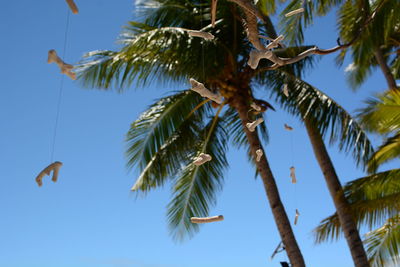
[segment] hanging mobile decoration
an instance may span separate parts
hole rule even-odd
[[[215,26],[216,16],[217,4],[218,0],[212,0],[211,3],[211,22],[213,28]]]
[[[285,129],[289,131],[292,131],[293,129],[293,128],[285,123],[284,126]]]
[[[282,90],[283,94],[287,97],[289,97],[288,85],[286,84],[284,84]]]
[[[192,86],[191,90],[192,90],[198,93],[203,97],[205,97],[219,104],[222,104],[223,100],[222,101],[222,96],[218,95],[213,93],[204,86],[204,84],[200,83],[192,78],[189,80]]]
[[[48,50],[48,56],[47,63],[56,63],[60,69],[62,74],[65,74],[73,80],[77,79],[76,78],[76,73],[72,72],[73,66],[64,62],[57,54],[57,53],[54,49]],[[64,164],[59,161],[55,161],[42,170],[35,179],[35,180],[40,188],[43,184],[42,181],[45,175],[50,176],[50,173],[53,172],[52,179],[53,182],[57,182],[60,168]],[[57,133],[57,129],[60,111],[61,99],[63,88],[64,76],[61,76],[61,82],[59,90],[59,94],[57,108],[56,118],[55,122],[51,154],[50,159],[51,163],[53,160]],[[66,22],[65,33],[64,38],[63,57],[65,56],[69,26],[69,22],[70,12],[68,11]],[[66,0],[70,8],[74,14],[78,14],[78,9],[75,3],[71,0]]]
[[[54,49],[48,51],[48,58],[47,62],[50,64],[52,63],[56,63],[60,69],[62,74],[65,74],[73,80],[76,80],[76,75],[73,71],[72,73],[73,66],[69,64],[67,64],[59,57]]]
[[[250,132],[254,132],[256,127],[263,122],[264,122],[263,118],[258,118],[258,119],[250,123],[246,123],[246,127],[248,128]]]
[[[259,112],[263,109],[255,103],[254,102],[251,104],[251,108],[252,108],[258,112]]]
[[[294,225],[297,225],[298,219],[298,218],[300,214],[298,210],[299,209],[296,209],[295,214]]]
[[[193,37],[199,37],[207,40],[211,40],[214,39],[214,35],[208,32],[193,30],[186,30],[189,35]]]
[[[295,171],[295,167],[291,166],[293,167],[290,167],[290,176],[292,180],[290,181],[294,184],[298,183],[297,182]]]
[[[194,159],[193,164],[197,166],[199,166],[207,162],[212,160],[212,159],[211,155],[203,153],[200,153],[200,155]]]
[[[280,45],[281,45],[281,41],[285,38],[284,37],[283,35],[279,35],[279,36],[271,41],[265,48],[267,49],[271,49],[276,48]]]
[[[72,13],[77,14],[78,14],[79,10],[78,12],[78,8],[77,6],[73,0],[66,0],[67,3],[72,12]]]
[[[285,14],[285,17],[289,17],[294,15],[297,14],[302,13],[304,12],[304,8],[303,7],[298,9],[297,9],[289,12]]]
[[[258,149],[256,152],[257,158],[256,156],[256,161],[259,162],[260,161],[262,156],[263,156],[263,152],[262,149]]]
[[[39,187],[41,187],[43,183],[42,184],[42,180],[46,174],[47,175],[50,176],[51,171],[53,171],[52,181],[55,182],[56,182],[58,178],[59,170],[61,168],[62,164],[61,162],[57,161],[48,166],[43,170],[42,170],[36,178],[37,179],[35,179]]]
[[[206,217],[191,217],[191,219],[190,219],[192,223],[200,224],[203,223],[208,223],[220,221],[223,221],[224,219],[223,215],[218,215],[220,216]]]

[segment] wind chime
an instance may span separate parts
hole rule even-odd
[[[61,73],[66,75],[73,80],[76,80],[76,75],[73,71],[73,65],[68,64],[64,62],[62,58],[66,57],[65,56],[69,25],[69,20],[70,12],[68,9],[64,39],[64,45],[61,59],[57,53],[54,49],[49,50],[47,63],[56,63],[60,69]],[[59,161],[55,161],[43,169],[37,176],[35,180],[40,188],[43,184],[43,179],[46,175],[50,176],[51,172],[53,172],[52,179],[53,182],[57,182],[60,169],[63,163]],[[57,106],[56,119],[54,129],[52,148],[50,160],[52,162],[54,158],[57,129],[59,117],[61,101],[62,94],[64,81],[64,76],[62,75],[60,84],[58,102]],[[69,7],[73,14],[78,14],[78,8],[73,0],[66,0]]]

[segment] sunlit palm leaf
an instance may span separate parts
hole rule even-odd
[[[217,117],[205,127],[201,133],[202,139],[199,139],[195,146],[198,155],[201,152],[207,153],[212,156],[212,160],[200,166],[196,166],[192,162],[185,166],[177,179],[173,188],[174,196],[168,206],[168,215],[170,227],[173,237],[178,240],[182,240],[186,236],[192,236],[199,229],[198,225],[190,222],[190,217],[203,217],[208,215],[210,205],[214,205],[216,193],[220,190],[223,182],[223,171],[228,165],[226,158],[226,153],[228,136],[219,117]]]
[[[185,160],[190,154],[188,152],[191,145],[191,140],[196,139],[199,128],[203,117],[207,112],[207,106],[203,106],[195,111],[189,120],[187,116],[197,104],[201,98],[195,93],[190,91],[184,91],[161,99],[154,104],[146,111],[132,124],[127,136],[127,150],[128,166],[132,169],[135,165],[140,169],[141,174],[132,190],[139,190],[146,191],[152,187],[162,184],[166,178],[171,177],[180,169],[180,162]]]
[[[400,212],[400,169],[396,169],[360,178],[349,183],[344,188],[344,193],[351,207],[355,219],[359,227],[364,224],[370,229],[382,224],[386,219],[396,215]],[[316,242],[320,243],[332,239],[336,239],[340,237],[342,233],[337,214],[335,214],[323,220],[318,227],[314,230],[315,234]]]
[[[371,267],[391,266],[398,266],[400,263],[400,246],[400,218],[398,214],[395,217],[389,218],[385,224],[381,227],[377,229],[366,234],[366,239],[364,240],[369,258],[370,259]]]
[[[271,79],[272,92],[281,106],[292,114],[303,119],[307,118],[311,119],[322,135],[329,138],[331,143],[338,143],[340,149],[346,152],[351,152],[357,163],[362,163],[366,164],[373,152],[372,146],[366,134],[360,126],[350,114],[341,106],[335,101],[324,93],[306,82],[286,72],[282,71],[276,74],[278,77]],[[282,87],[285,81],[288,85],[290,96],[287,98],[282,92]]]
[[[366,102],[367,106],[359,110],[358,115],[363,125],[367,130],[384,134],[400,129],[400,93],[393,90],[379,95],[375,98],[368,99]]]
[[[371,160],[368,166],[368,172],[372,172],[376,171],[378,165],[379,166],[393,159],[400,158],[400,130],[399,133],[394,136],[387,139],[377,150],[372,156]]]

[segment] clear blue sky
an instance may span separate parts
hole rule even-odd
[[[286,260],[283,253],[270,262],[270,255],[280,241],[260,179],[254,180],[254,171],[248,163],[244,152],[231,149],[229,153],[230,169],[226,174],[224,190],[219,194],[217,206],[210,213],[224,215],[226,221],[203,226],[194,238],[181,244],[174,243],[168,234],[165,208],[170,199],[169,186],[151,193],[145,198],[134,198],[129,191],[138,174],[126,172],[124,154],[124,137],[131,123],[155,99],[172,90],[186,89],[189,84],[177,84],[173,87],[133,88],[122,94],[111,91],[85,90],[77,83],[65,78],[54,159],[64,163],[57,183],[53,184],[47,176],[41,189],[36,185],[34,178],[50,161],[51,148],[60,79],[58,67],[46,63],[48,49],[55,49],[61,53],[63,44],[67,7],[63,0],[34,1],[22,0],[2,2],[0,21],[2,59],[0,93],[0,267],[58,267],[125,266],[150,267],[187,267],[208,266],[212,267],[279,266],[279,260]],[[313,245],[312,230],[320,220],[335,211],[303,127],[297,121],[279,110],[268,114],[268,122],[271,138],[266,150],[288,213],[292,220],[296,206],[302,214],[294,231],[309,267],[352,267],[352,261],[344,240],[325,245]],[[117,47],[115,41],[123,25],[134,17],[134,2],[130,0],[109,1],[103,0],[76,0],[80,10],[80,15],[71,15],[66,61],[73,63],[78,62],[83,53],[98,49],[112,49]],[[345,81],[344,66],[339,68],[334,65],[334,54],[324,57],[305,79],[323,90],[352,112],[361,105],[363,100],[373,92],[382,91],[386,85],[380,72],[376,72],[358,92],[351,91]],[[332,15],[316,21],[315,26],[307,32],[306,41],[324,48],[335,45],[337,36]],[[363,175],[350,158],[331,147],[330,152],[342,183]],[[294,126],[294,158],[298,179],[296,194],[288,176],[291,163],[290,133],[283,131],[283,122]],[[267,91],[259,96],[268,96]]]

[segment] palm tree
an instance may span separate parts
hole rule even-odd
[[[400,92],[396,90],[392,90],[384,93],[375,98],[367,100],[367,106],[361,110],[360,109],[359,116],[363,125],[364,125],[365,129],[375,133],[386,135],[392,135],[391,137],[387,138],[374,154],[369,162],[368,169],[370,173],[375,172],[378,167],[389,160],[400,157]]]
[[[323,137],[331,134],[332,140],[339,133],[342,148],[362,159],[360,151],[369,151],[370,146],[367,138],[347,112],[323,93],[298,79],[303,69],[313,61],[309,58],[271,72],[267,62],[261,62],[258,70],[252,70],[246,63],[251,47],[246,38],[241,20],[241,11],[234,5],[225,2],[219,3],[217,24],[213,29],[204,22],[210,22],[208,5],[198,1],[172,0],[157,0],[157,8],[149,10],[143,22],[130,22],[121,39],[123,46],[120,51],[96,51],[88,54],[85,62],[81,65],[82,71],[80,77],[87,86],[103,88],[117,87],[121,89],[135,82],[139,87],[157,79],[167,82],[184,81],[192,77],[206,84],[211,90],[218,91],[225,99],[224,105],[217,105],[201,98],[191,91],[180,91],[157,101],[134,122],[127,136],[128,148],[127,154],[129,167],[139,166],[141,173],[132,190],[145,192],[162,185],[169,180],[174,183],[173,199],[168,206],[168,215],[173,237],[180,239],[186,234],[191,235],[198,230],[198,226],[190,223],[190,216],[208,216],[209,206],[215,203],[216,193],[222,187],[223,172],[227,166],[225,155],[229,139],[239,145],[247,146],[250,158],[260,175],[283,243],[293,266],[306,266],[294,236],[266,156],[258,162],[254,161],[256,150],[262,149],[262,139],[267,140],[266,126],[261,125],[258,131],[250,132],[245,124],[262,114],[249,112],[251,103],[259,104],[264,111],[272,106],[267,102],[253,97],[254,85],[269,85],[276,97],[287,104],[287,108],[303,118],[315,118],[314,123]],[[190,37],[182,28],[197,29],[212,32],[216,37],[212,42]],[[310,47],[295,47],[275,50],[278,55],[292,57]],[[204,165],[198,166],[193,165],[193,157],[205,151],[212,156],[213,160]],[[264,15],[264,23],[258,27],[261,33],[274,37],[276,33],[268,17]],[[286,99],[280,89],[284,82],[290,85],[291,96]]]
[[[337,23],[339,31],[338,43],[343,48],[337,58],[337,64],[342,65],[345,57],[350,52],[353,61],[348,69],[348,79],[351,86],[356,88],[363,83],[372,72],[374,68],[379,67],[384,75],[389,89],[399,89],[396,80],[400,78],[400,59],[399,55],[400,35],[399,31],[400,23],[400,2],[391,0],[379,0],[375,1],[353,0],[348,1],[340,0],[315,0],[304,2],[305,11],[303,16],[296,16],[281,22],[285,27],[287,37],[294,43],[301,43],[303,40],[303,26],[307,26],[312,24],[314,15],[324,15],[338,7]],[[301,5],[300,1],[292,0],[288,6],[288,9]],[[342,45],[340,41],[344,42]]]
[[[398,264],[400,260],[398,256],[400,252],[399,248],[400,242],[400,223],[399,216],[400,208],[399,204],[400,196],[400,169],[394,169],[388,171],[376,173],[370,175],[353,181],[347,184],[344,191],[359,226],[364,225],[368,226],[371,231],[366,236],[364,242],[366,245],[371,264],[374,266],[383,266],[390,263]],[[400,157],[400,93],[396,90],[391,90],[375,98],[367,101],[367,106],[358,112],[361,122],[367,130],[384,135],[393,134],[393,136],[387,138],[384,142],[372,156],[367,168],[371,172],[375,172],[379,166],[388,161]],[[332,238],[338,238],[342,227],[338,223],[336,213],[324,220],[316,230],[318,243]]]
[[[392,264],[396,267],[400,261],[399,255],[400,233],[400,225],[399,216],[400,208],[399,204],[400,196],[400,168],[378,173],[357,179],[348,183],[344,188],[345,194],[355,218],[359,227],[366,226],[370,231],[364,240],[371,265],[372,266],[386,266]],[[321,243],[333,239],[338,239],[341,235],[342,229],[336,213],[323,220],[315,230],[317,242]]]

